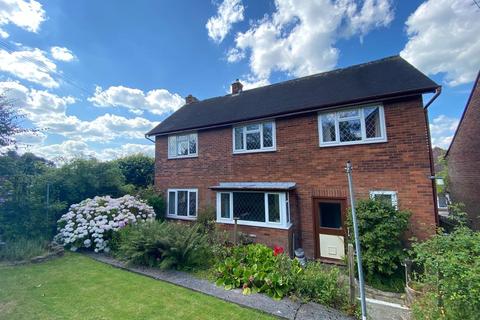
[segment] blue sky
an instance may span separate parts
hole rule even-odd
[[[143,138],[143,134],[182,105],[184,97],[190,93],[201,99],[226,94],[232,81],[238,78],[249,88],[399,54],[443,86],[443,93],[430,109],[432,138],[435,145],[447,147],[463,110],[475,77],[480,67],[480,10],[472,0],[393,1],[389,0],[330,0],[308,1],[304,0],[250,1],[243,0],[205,1],[62,1],[0,0],[0,88],[17,101],[17,105],[26,116],[25,124],[44,130],[35,136],[27,134],[18,137],[20,151],[29,150],[52,159],[63,159],[81,155],[91,155],[105,160],[135,152],[153,153],[153,145]]]

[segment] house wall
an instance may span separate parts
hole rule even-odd
[[[353,179],[357,198],[368,198],[370,190],[397,190],[399,207],[412,211],[410,230],[408,236],[413,235],[421,239],[434,233],[435,221],[432,184],[430,178],[429,150],[427,140],[426,126],[421,97],[417,96],[413,98],[384,103],[388,142],[371,144],[329,147],[319,147],[319,139],[316,113],[309,114],[276,120],[276,132],[277,150],[273,152],[238,154],[232,154],[232,127],[207,130],[198,132],[198,158],[167,160],[167,136],[159,136],[156,140],[156,168],[155,184],[158,191],[165,193],[167,188],[199,188],[199,207],[215,206],[215,193],[208,188],[223,182],[259,181],[268,182],[296,182],[297,186],[292,213],[295,226],[290,232],[294,232],[299,245],[303,247],[308,257],[313,257],[316,238],[314,234],[312,197],[347,197],[347,180],[344,168],[347,160],[351,160],[354,168]],[[285,232],[271,230],[265,231],[255,228],[242,227],[243,232],[257,235],[257,241],[269,244],[285,244]],[[291,241],[284,246],[292,245]]]
[[[480,177],[479,173],[480,155],[480,117],[480,77],[477,81],[468,103],[463,117],[448,153],[449,190],[451,198],[454,202],[461,202],[465,204],[465,209],[469,216],[472,223],[472,227],[478,231],[480,228]]]

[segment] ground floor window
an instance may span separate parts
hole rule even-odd
[[[373,199],[378,200],[387,204],[391,205],[397,209],[398,209],[397,193],[394,191],[370,191],[370,198]]]
[[[288,227],[290,223],[288,195],[284,192],[224,191],[217,193],[217,222],[234,223],[234,218],[238,217],[238,223],[244,225],[278,227]]]
[[[197,215],[198,199],[198,193],[197,189],[168,189],[167,213],[167,217],[171,218],[186,219],[195,219]]]

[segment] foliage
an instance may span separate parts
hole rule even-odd
[[[14,241],[9,241],[4,244],[0,246],[0,261],[4,260],[9,261],[15,261],[26,260],[36,256],[40,256],[47,251],[47,242],[42,240],[35,240],[20,238]]]
[[[413,310],[417,319],[475,319],[480,313],[480,234],[462,226],[450,234],[439,234],[424,242],[413,245],[414,263],[420,266],[422,273],[416,275],[416,280],[420,282],[425,289],[426,295],[415,303]]]
[[[468,215],[465,211],[465,205],[462,203],[452,203],[448,205],[448,214],[447,218],[450,223],[455,226],[465,226],[469,223]]]
[[[294,295],[306,301],[312,301],[335,308],[341,308],[346,304],[348,304],[348,292],[346,286],[340,279],[340,271],[338,268],[330,266],[326,266],[318,262],[309,262],[303,272],[298,274],[294,282],[295,290]]]
[[[109,196],[86,199],[78,204],[74,204],[70,207],[69,211],[58,220],[59,228],[59,232],[55,238],[55,240],[74,251],[78,248],[89,248],[93,247],[95,252],[103,251],[108,252],[110,249],[108,245],[113,232],[117,231],[127,225],[139,222],[151,221],[155,218],[155,214],[152,208],[142,201],[132,196],[127,195],[120,198],[112,198]]]
[[[184,319],[207,320],[230,320],[253,319],[260,320],[275,319],[269,315],[184,288],[109,266],[82,255],[66,253],[64,257],[40,264],[4,268],[0,268],[0,318],[4,320],[21,320],[30,319],[41,320],[64,319],[72,320],[101,319],[129,320],[134,319],[154,319],[171,320]]]
[[[211,206],[207,206],[207,207],[200,209],[198,213],[197,220],[196,219],[197,224],[201,225],[204,230],[208,232],[213,232],[215,228],[216,224],[215,222],[216,220],[216,212],[215,208]]]
[[[448,171],[448,163],[446,157],[445,159],[446,150],[444,150],[440,148],[435,148],[436,154],[437,152],[437,157],[435,160],[435,165],[439,170],[436,169],[436,176],[442,178],[443,180],[443,185],[439,184],[437,184],[437,192],[440,194],[444,194],[448,188],[449,184]]]
[[[154,174],[154,158],[139,153],[125,157],[119,159],[115,161],[118,165],[122,173],[125,178],[125,182],[134,186],[139,187],[145,188],[153,184]]]
[[[224,286],[227,290],[235,288],[243,288],[243,293],[247,294],[259,292],[263,292],[275,299],[281,299],[293,289],[293,283],[295,278],[302,270],[297,260],[292,260],[284,254],[275,255],[273,250],[263,245],[257,244],[244,246],[238,246],[231,248],[230,254],[223,260],[219,261],[216,266],[217,279],[216,284],[220,286]]]
[[[150,205],[154,209],[156,216],[157,220],[161,220],[164,218],[165,214],[166,206],[165,201],[161,194],[157,193],[152,185],[149,186],[141,189],[137,192],[137,196],[142,199],[146,201],[148,205]]]
[[[370,200],[362,200],[357,203],[356,208],[363,262],[363,266],[367,277],[377,275],[391,275],[399,268],[400,264],[404,257],[404,253],[401,238],[408,225],[408,221],[410,213],[406,211],[398,211],[392,206],[379,201],[368,199]],[[348,222],[350,230],[352,230],[351,214],[349,215]],[[349,241],[354,242],[353,234]]]
[[[16,143],[14,136],[20,133],[25,132],[35,132],[35,129],[25,129],[20,126],[19,121],[24,115],[19,114],[17,110],[13,105],[13,101],[6,98],[5,94],[1,93],[0,96],[0,147],[10,146]]]
[[[120,258],[132,264],[151,266],[157,266],[163,269],[192,269],[204,266],[210,261],[211,252],[206,234],[201,231],[198,225],[191,226],[186,224],[167,222],[160,222],[156,221],[127,227],[120,231],[117,247],[115,254]]]

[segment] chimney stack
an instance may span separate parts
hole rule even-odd
[[[189,94],[185,99],[185,103],[187,104],[191,104],[199,101],[198,99],[191,94]]]
[[[243,85],[239,80],[237,78],[235,82],[231,84],[231,93],[233,94],[237,94],[241,92],[242,92],[243,86]]]

